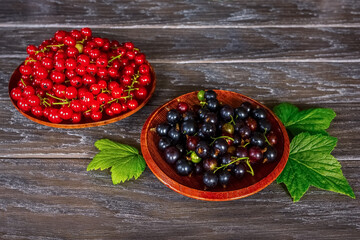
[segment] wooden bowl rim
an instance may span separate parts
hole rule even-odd
[[[11,91],[10,86],[12,82],[17,80],[14,75],[19,71],[20,66],[25,62],[22,62],[14,71],[11,76],[8,87],[8,91],[9,97],[13,105],[22,115],[31,120],[42,125],[48,126],[56,128],[72,129],[76,129],[94,127],[105,125],[119,121],[132,115],[138,111],[145,106],[152,96],[155,90],[156,86],[156,75],[154,70],[150,63],[147,62],[150,68],[151,74],[153,80],[151,88],[147,97],[141,103],[136,109],[127,112],[118,116],[104,120],[96,122],[84,123],[70,124],[72,123],[63,123],[58,124],[45,121],[36,118],[20,110],[10,95]]]
[[[262,190],[272,183],[280,174],[284,168],[288,160],[290,144],[288,135],[286,129],[282,123],[271,110],[259,102],[251,98],[236,92],[221,90],[213,90],[218,93],[236,94],[243,99],[254,103],[266,109],[275,119],[278,124],[284,140],[284,146],[283,155],[274,169],[266,176],[259,181],[245,188],[237,189],[239,190],[213,192],[195,189],[181,184],[175,181],[159,168],[153,158],[149,150],[147,140],[150,129],[150,126],[153,119],[158,113],[160,111],[170,103],[179,99],[183,99],[192,94],[197,94],[198,91],[196,91],[184,94],[165,103],[156,109],[147,119],[142,129],[141,136],[141,150],[144,158],[148,166],[155,176],[164,184],[171,189],[185,196],[199,200],[214,201],[227,201],[239,199],[252,195]]]

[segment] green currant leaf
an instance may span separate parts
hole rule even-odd
[[[100,151],[93,159],[89,164],[86,171],[101,169],[102,170],[110,168],[113,184],[117,184],[129,180],[133,178],[137,179],[141,175],[144,170],[146,166],[145,161],[136,148],[127,145],[114,142],[108,139],[101,139],[96,142],[95,145]]]
[[[319,134],[315,135],[311,135],[308,133],[302,133],[296,136],[295,136],[290,145],[290,153],[288,161],[284,169],[277,179],[277,183],[284,183],[293,199],[295,203],[303,196],[310,186],[314,186],[322,189],[339,193],[355,198],[354,192],[347,181],[342,172],[340,163],[330,154],[336,144],[337,139],[332,137]]]
[[[326,129],[328,129],[332,120],[333,120],[336,115],[332,109],[324,108],[314,108],[306,110],[301,111],[293,105],[289,103],[282,103],[274,107],[274,112],[280,119],[284,125],[294,136],[302,132],[307,132],[315,134],[319,133],[327,135]]]

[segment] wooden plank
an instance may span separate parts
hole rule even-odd
[[[116,186],[112,185],[109,175],[105,172],[85,172],[88,159],[0,159],[0,231],[0,239],[37,239],[41,238],[58,239],[68,238],[87,239],[127,239],[131,238],[142,239],[152,237],[171,239],[204,238],[216,238],[237,239],[241,234],[245,239],[266,238],[271,231],[271,238],[290,239],[295,236],[301,239],[337,239],[341,237],[347,239],[354,239],[359,236],[360,202],[342,195],[313,188],[297,203],[294,204],[282,186],[274,183],[259,193],[244,199],[227,202],[206,202],[188,198],[174,192],[164,185],[147,169],[139,179]],[[360,169],[358,161],[342,161],[343,170],[354,190],[359,196],[360,182],[358,177]]]
[[[254,29],[132,29],[94,29],[94,35],[119,40],[120,42],[131,41],[145,53],[149,59],[159,62],[167,62],[209,61],[238,60],[242,61],[251,60],[266,60],[272,62],[277,60],[288,61],[303,59],[336,59],[342,61],[355,59],[359,62],[360,48],[358,41],[360,34],[360,28],[258,28]],[[37,28],[33,29],[21,28],[0,28],[0,50],[2,58],[17,56],[26,59],[26,47],[30,44],[40,45],[43,40],[51,38],[59,28]]]
[[[223,1],[169,1],[163,0],[154,2],[137,0],[91,2],[84,0],[72,1],[68,0],[62,1],[43,0],[34,2],[21,0],[2,0],[0,7],[0,23],[25,23],[29,25],[54,23],[59,25],[66,24],[78,24],[82,25],[93,24],[105,24],[110,27],[117,25],[146,25],[150,24],[171,25],[232,25],[241,24],[245,25],[270,24],[328,24],[359,23],[360,4],[357,0],[335,1],[318,1],[314,0],[304,1],[291,0],[287,1],[268,1],[264,0],[244,1],[233,1],[229,0]]]
[[[2,156],[9,158],[60,158],[64,157],[79,158],[90,158],[95,154],[94,142],[101,138],[107,138],[139,146],[140,131],[145,120],[156,107],[175,97],[185,93],[206,88],[221,89],[234,91],[244,94],[262,102],[267,106],[272,107],[281,102],[287,101],[295,104],[301,108],[320,107],[326,107],[333,108],[338,114],[329,130],[332,135],[339,138],[339,142],[334,154],[339,160],[357,159],[360,154],[360,150],[357,146],[360,140],[359,123],[358,113],[360,109],[360,93],[359,89],[360,63],[278,63],[210,64],[153,64],[158,77],[158,85],[154,95],[146,107],[134,115],[117,123],[95,128],[75,130],[66,130],[49,128],[34,123],[24,117],[11,105],[7,93],[7,81],[9,74],[17,63],[18,59],[0,60],[0,64],[4,66],[0,71],[0,99],[3,106],[0,110],[3,121],[0,127],[1,151]]]

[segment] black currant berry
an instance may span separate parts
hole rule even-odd
[[[167,147],[164,151],[165,158],[168,163],[173,164],[180,158],[180,153],[179,149],[174,146],[169,146],[171,147]]]
[[[217,175],[212,172],[208,171],[210,172],[206,172],[203,176],[203,182],[208,188],[212,188],[216,187],[218,183],[218,179]]]
[[[173,109],[172,109],[168,111],[167,114],[167,120],[170,124],[174,124],[179,122],[181,118],[180,115],[180,114],[177,110]]]
[[[186,176],[190,174],[193,170],[193,164],[191,162],[184,159],[180,159],[176,161],[176,166],[175,166],[177,173],[183,176]]]
[[[157,125],[156,130],[156,131],[159,136],[167,136],[168,130],[169,132],[170,126],[168,124],[164,123]]]

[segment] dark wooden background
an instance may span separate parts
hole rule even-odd
[[[139,147],[140,132],[145,120],[156,107],[175,97],[193,90],[212,88],[236,91],[254,98],[271,107],[280,102],[287,101],[302,107],[331,107],[338,113],[329,130],[339,141],[333,154],[342,164],[344,173],[358,198],[360,189],[360,27],[360,1],[352,0],[269,1],[265,0],[239,1],[143,1],[139,0],[119,1],[75,1],[39,0],[35,1],[1,0],[0,5],[0,208],[0,239],[203,239],[360,239],[360,202],[345,196],[312,188],[298,203],[293,203],[283,186],[274,183],[258,194],[239,200],[227,202],[205,202],[188,198],[174,192],[164,185],[147,168],[140,179],[114,186],[107,172],[86,172],[86,166],[97,152],[93,144],[98,139],[107,138]],[[146,53],[158,76],[158,84],[155,94],[146,107],[127,119],[106,126],[76,130],[55,129],[36,124],[25,118],[11,105],[7,91],[8,81],[13,71],[24,59],[26,46],[30,44],[38,44],[59,29],[78,29],[85,26],[92,27],[94,34],[122,41],[132,41]]]

